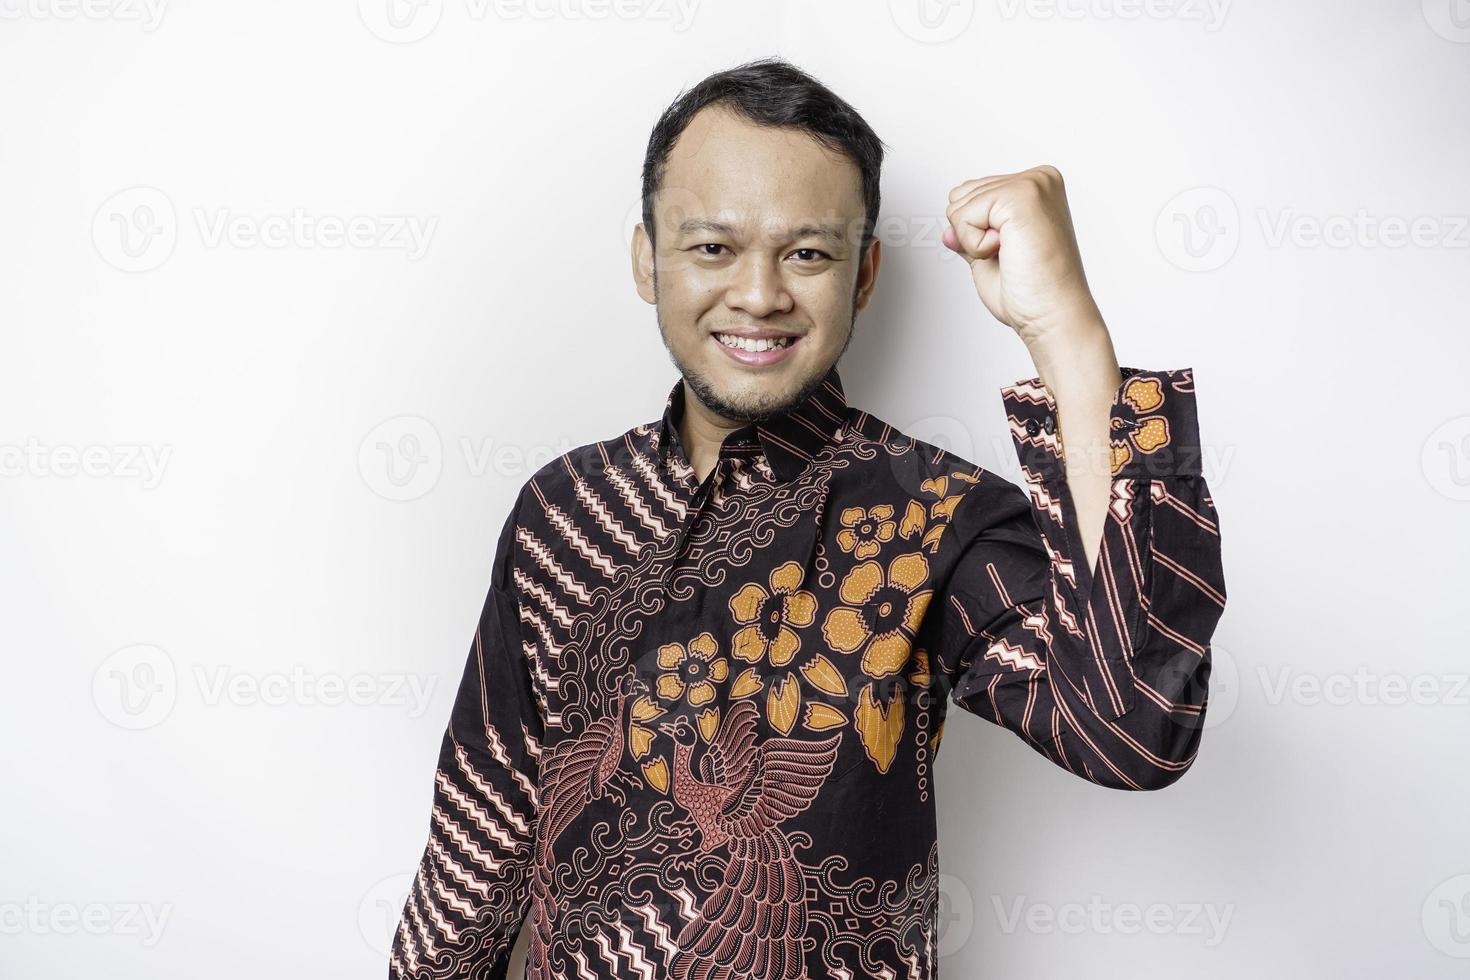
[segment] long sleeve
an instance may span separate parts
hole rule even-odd
[[[930,645],[936,682],[947,684],[954,703],[1015,733],[1058,766],[1105,787],[1135,790],[1163,788],[1178,779],[1194,761],[1201,735],[1210,671],[1210,640],[1226,601],[1221,562],[1219,520],[1202,472],[1192,369],[1151,371],[1126,366],[1110,414],[1112,491],[1095,570],[1088,568],[1068,488],[1053,396],[1038,377],[1004,386],[1002,396],[1026,489],[987,471],[955,510],[953,546],[962,549],[937,600],[943,604]]]
[[[489,587],[439,753],[435,775],[429,835],[394,937],[389,967],[391,980],[471,977],[500,980],[506,976],[510,952],[526,916],[538,797],[538,760],[544,732],[544,716],[522,645],[515,585],[510,570],[518,506],[513,508],[501,532]]]

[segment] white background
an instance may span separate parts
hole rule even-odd
[[[790,57],[855,105],[892,149],[883,178],[885,259],[876,298],[840,368],[852,403],[1015,478],[998,387],[1033,372],[1022,345],[983,311],[965,269],[937,240],[948,189],[965,179],[1050,162],[1065,173],[1090,278],[1125,365],[1195,368],[1209,482],[1221,515],[1229,604],[1218,632],[1208,729],[1194,770],[1162,794],[1108,792],[1050,766],[1012,735],[955,712],[939,763],[948,977],[1460,977],[1470,966],[1470,692],[1464,615],[1470,535],[1470,229],[1470,6],[1462,0],[1282,3],[1187,0],[943,0],[798,4],[628,0],[619,6],[431,0],[390,22],[385,3],[0,0],[0,586],[4,831],[0,841],[0,973],[7,977],[374,977],[428,827],[432,768],[508,504],[524,478],[550,456],[656,418],[675,373],[630,278],[627,250],[648,128],[680,90],[712,71],[774,52]],[[354,218],[357,242],[323,243]]]

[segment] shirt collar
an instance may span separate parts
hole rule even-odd
[[[840,440],[849,409],[835,363],[818,387],[800,403],[788,411],[761,422],[750,423],[729,433],[722,444],[721,455],[736,455],[740,449],[760,447],[778,482],[787,482],[803,473],[811,460],[826,444]],[[677,426],[684,407],[684,383],[681,377],[674,384],[667,397],[661,419],[654,429],[658,458],[663,461],[669,448],[678,441]]]

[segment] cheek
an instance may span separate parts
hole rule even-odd
[[[719,303],[723,291],[703,277],[693,276],[665,276],[661,272],[658,285],[658,301],[663,314],[672,326],[687,327]]]
[[[851,306],[852,292],[851,284],[835,273],[805,278],[791,287],[791,294],[798,309],[814,322],[829,328],[846,329]]]

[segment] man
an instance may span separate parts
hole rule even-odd
[[[1060,176],[1052,167],[964,182],[950,192],[944,244],[967,258],[982,303],[1026,343],[1039,375],[1001,389],[1027,490],[849,405],[835,366],[876,283],[882,247],[874,238],[882,144],[851,107],[789,63],[767,59],[714,75],[680,97],[655,126],[644,165],[644,216],[632,246],[633,275],[680,373],[659,419],[565,454],[527,480],[499,538],[492,581],[439,757],[430,834],[394,940],[391,977],[505,977],[510,948],[528,916],[528,977],[770,978],[936,977],[937,861],[933,769],[949,700],[1014,732],[1053,763],[1102,786],[1145,791],[1172,784],[1196,758],[1209,672],[1209,640],[1225,603],[1216,512],[1200,472],[1192,371],[1120,368],[1083,273]]]

